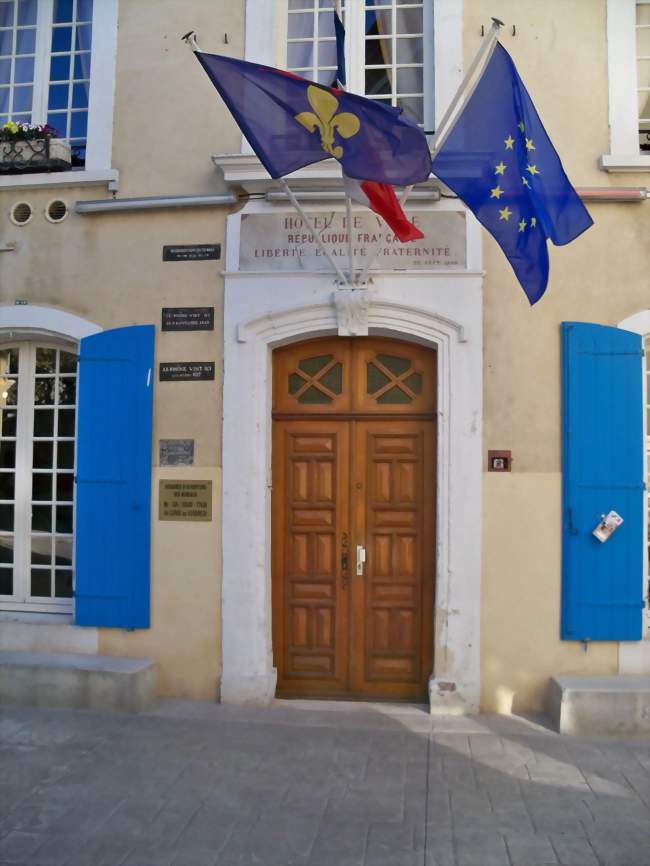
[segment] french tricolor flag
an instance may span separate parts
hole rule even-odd
[[[382,217],[400,241],[405,242],[421,239],[425,236],[415,225],[408,220],[398,200],[392,185],[373,181],[360,181],[349,177],[343,174],[345,192],[352,200],[367,207]]]
[[[349,177],[343,173],[343,178],[346,195],[354,201],[367,207],[382,217],[400,241],[404,242],[421,239],[425,236],[408,219],[403,211],[392,186],[389,184],[372,181],[360,181]],[[337,10],[334,10],[334,26],[336,39],[337,61],[337,74],[334,84],[344,88],[346,83],[344,46],[345,30]]]

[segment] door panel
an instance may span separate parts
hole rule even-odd
[[[348,611],[347,592],[343,584],[348,575],[341,572],[341,552],[343,529],[348,522],[349,428],[345,422],[332,421],[311,423],[307,420],[275,423],[273,449],[274,470],[273,509],[274,518],[273,571],[273,613],[275,660],[278,670],[278,689],[287,693],[339,694],[348,688],[347,665],[347,627]]]
[[[432,664],[432,624],[434,569],[434,439],[432,423],[406,420],[355,422],[353,497],[354,542],[365,545],[367,554],[363,577],[353,574],[351,599],[354,628],[351,638],[352,690],[359,694],[415,698],[424,695]]]

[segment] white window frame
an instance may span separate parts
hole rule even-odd
[[[94,0],[93,6],[91,59],[86,157],[84,168],[56,175],[45,173],[36,173],[27,177],[18,175],[0,178],[0,188],[71,184],[90,182],[117,182],[117,173],[111,169],[112,142],[118,19],[118,0]],[[53,7],[53,0],[39,0],[38,4],[34,77],[34,91],[32,109],[33,122],[45,122],[47,117],[48,81],[47,66]]]
[[[31,566],[31,550],[32,464],[34,405],[34,364],[36,348],[51,348],[78,354],[79,348],[77,343],[71,340],[35,335],[9,335],[0,332],[0,348],[29,346],[28,365],[26,370],[23,361],[19,370],[19,386],[15,465],[14,512],[14,595],[23,595],[24,599],[15,600],[0,598],[0,611],[14,611],[68,614],[73,612],[74,598],[52,598],[38,601],[30,600]],[[72,570],[74,587],[74,529],[76,518],[76,507],[73,499]],[[75,465],[72,474],[76,473],[76,432],[75,428]],[[25,390],[25,380],[28,384],[29,392]],[[57,474],[53,472],[53,484]]]
[[[650,154],[641,154],[639,150],[637,88],[636,0],[607,0],[607,35],[610,153],[600,156],[600,167],[609,172],[650,171]]]
[[[425,32],[429,33],[429,46],[425,45],[424,56],[433,59],[433,64],[427,64],[430,71],[433,65],[433,85],[425,63],[425,92],[433,93],[433,105],[428,108],[433,114],[434,129],[439,122],[462,80],[463,68],[462,26],[463,22],[463,0],[426,0],[425,21]],[[286,62],[287,16],[288,5],[287,0],[246,0],[245,60],[284,69]],[[362,49],[362,34],[354,34],[354,26],[348,25],[346,36],[346,53],[349,58],[350,69],[361,68],[361,62],[356,60]],[[362,92],[365,83],[357,78],[350,80],[350,91]],[[253,153],[244,138],[242,144],[242,153]],[[427,108],[425,104],[425,129],[427,121]],[[353,41],[358,48],[354,50]]]

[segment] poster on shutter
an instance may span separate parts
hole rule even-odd
[[[161,479],[159,483],[159,521],[212,521],[212,481],[206,480],[181,480]]]
[[[462,269],[466,267],[466,222],[464,213],[451,211],[408,213],[408,217],[426,236],[421,240],[401,244],[382,219],[368,211],[353,214],[351,237],[355,267],[362,268],[370,261],[378,243],[379,251],[371,270],[439,270]],[[317,244],[314,234],[298,214],[243,214],[241,219],[239,271],[331,271],[331,266]],[[339,212],[311,213],[312,221],[330,255],[346,270],[349,257],[347,215]]]

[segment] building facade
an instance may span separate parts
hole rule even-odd
[[[648,597],[648,376],[641,345],[650,339],[650,208],[644,192],[650,170],[650,4],[644,0],[584,0],[571,4],[437,0],[344,3],[350,89],[400,106],[427,132],[435,129],[496,14],[506,22],[501,34],[573,182],[594,217],[594,226],[568,247],[551,249],[550,287],[531,309],[502,253],[461,202],[433,178],[413,191],[406,208],[426,238],[402,248],[376,217],[356,206],[349,221],[333,159],[299,170],[288,181],[344,272],[351,252],[360,270],[380,251],[367,279],[353,290],[339,281],[278,183],[270,180],[180,36],[192,27],[204,50],[289,69],[327,84],[335,71],[329,0],[244,0],[227,4],[141,0],[13,0],[0,4],[0,121],[50,122],[72,146],[73,170],[47,173],[6,167],[0,175],[3,229],[0,245],[0,650],[146,658],[156,662],[160,695],[254,703],[280,696],[428,700],[441,711],[530,711],[542,708],[550,676],[650,673]],[[590,532],[610,509],[625,521],[607,542],[597,542]]]

